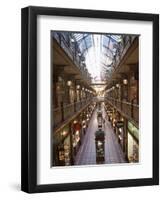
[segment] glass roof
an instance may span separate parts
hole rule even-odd
[[[123,35],[103,34],[99,34],[79,33],[71,33],[71,37],[74,39],[77,44],[78,48],[78,54],[82,57],[84,58],[86,66],[93,79],[92,80],[93,82],[102,81],[112,72],[113,68],[113,62],[120,48],[120,45],[123,39]]]
[[[88,53],[88,50],[91,46],[92,48],[93,43],[92,40],[92,35],[90,34],[78,34],[74,33],[76,34],[72,34],[76,41],[77,41],[78,45],[79,48],[81,53],[83,56],[87,53]]]

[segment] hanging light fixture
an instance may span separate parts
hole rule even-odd
[[[126,85],[128,84],[128,80],[127,79],[123,79],[123,84]]]
[[[68,80],[70,81],[67,81],[67,86],[71,86],[72,85],[72,81]]]
[[[76,88],[79,89],[80,89],[80,85],[77,85]]]
[[[117,83],[116,86],[118,89],[120,86],[120,84]]]

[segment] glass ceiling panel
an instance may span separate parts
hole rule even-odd
[[[92,35],[86,35],[88,36],[84,36],[84,37],[80,39],[80,43],[79,41],[78,44],[80,50],[82,54],[86,52],[87,50],[88,52],[88,50],[92,45]]]
[[[122,35],[110,35],[111,38],[117,42],[121,42],[122,40]]]
[[[88,36],[90,35],[88,34],[80,34],[76,33],[78,34],[72,34],[75,38],[78,43],[82,40]]]
[[[113,69],[112,65],[119,48],[120,48],[120,43],[122,42],[123,36],[121,35],[104,34],[100,35],[100,34],[72,33],[71,35],[75,40],[81,53],[81,55],[85,57],[85,63],[89,73],[90,73],[94,81],[95,80],[101,80],[109,76]]]

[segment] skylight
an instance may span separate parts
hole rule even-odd
[[[91,80],[94,82],[98,82],[104,80],[107,74],[111,73],[113,69],[113,61],[115,57],[119,50],[120,44],[122,41],[123,37],[122,35],[102,34],[81,33],[73,33],[72,36],[76,41],[79,49],[80,50],[79,55],[85,57],[85,63],[89,73],[90,73],[93,79]]]

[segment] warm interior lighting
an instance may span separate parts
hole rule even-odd
[[[120,136],[119,134],[119,139],[122,140],[121,134]]]
[[[120,86],[120,84],[116,84],[116,87],[119,88]]]
[[[64,130],[61,134],[63,135],[61,136],[64,136],[68,133],[65,131]]]
[[[80,89],[80,85],[77,85],[77,89]]]
[[[72,81],[68,80],[70,81],[67,81],[67,85],[70,86],[72,85]]]
[[[123,79],[123,84],[126,85],[128,84],[128,80],[127,79]]]
[[[99,140],[97,145],[100,146],[102,145],[102,142],[100,141]]]

